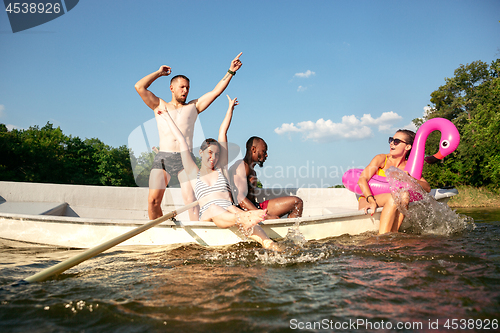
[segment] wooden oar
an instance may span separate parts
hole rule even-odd
[[[175,210],[126,233],[113,239],[89,249],[78,255],[46,269],[42,271],[16,283],[17,284],[24,284],[42,281],[53,275],[59,274],[68,269],[107,250],[112,247],[117,245],[171,218],[199,204],[197,200],[177,210]]]

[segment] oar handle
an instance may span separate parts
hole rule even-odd
[[[139,227],[128,232],[87,250],[80,254],[66,260],[18,282],[17,284],[29,283],[42,281],[53,275],[59,274],[68,269],[107,250],[112,247],[117,245],[173,217],[185,211],[198,205],[198,201],[194,201],[194,202],[184,206],[179,209],[166,214]]]

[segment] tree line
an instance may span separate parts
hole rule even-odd
[[[489,64],[479,61],[457,67],[452,78],[445,78],[445,83],[431,94],[429,109],[424,117],[412,120],[418,128],[426,120],[438,117],[446,118],[455,124],[461,136],[461,141],[457,150],[439,163],[425,166],[423,176],[434,188],[451,185],[470,185],[476,187],[484,186],[498,189],[500,181],[500,58]],[[113,148],[96,139],[83,139],[64,135],[61,129],[48,122],[44,127],[33,126],[26,130],[13,129],[9,132],[4,124],[0,124],[0,180],[9,181],[93,185],[128,186],[147,186],[150,168],[154,157],[154,152],[144,153],[137,157],[125,146]],[[440,136],[439,132],[433,132],[426,141],[426,155],[436,154]],[[171,185],[177,186],[176,181],[172,178]]]
[[[26,130],[13,129],[9,132],[4,124],[0,124],[0,180],[7,181],[92,185],[130,186],[136,186],[131,166],[128,147],[124,146],[113,148],[94,138],[82,140],[78,137],[66,136],[59,127],[55,128],[48,122],[44,127],[33,126]]]
[[[496,59],[490,65],[481,61],[476,61],[466,65],[462,65],[454,71],[454,77],[445,79],[445,84],[441,86],[431,94],[429,109],[424,117],[413,120],[417,128],[426,120],[438,117],[445,118],[453,122],[457,128],[461,137],[460,144],[455,152],[447,157],[440,163],[424,166],[423,177],[434,187],[440,187],[450,185],[468,185],[476,187],[482,186],[498,190],[500,182],[500,59]],[[437,152],[440,136],[439,132],[434,132],[429,137],[426,144],[426,154],[431,155]]]

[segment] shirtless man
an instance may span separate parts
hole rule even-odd
[[[300,198],[293,196],[285,196],[268,200],[261,203],[257,202],[255,196],[255,190],[257,183],[256,173],[254,168],[257,163],[261,168],[267,157],[267,145],[264,140],[258,137],[251,137],[246,144],[246,154],[243,160],[238,161],[233,164],[229,171],[233,194],[233,198],[236,198],[237,202],[241,208],[245,210],[266,209],[268,214],[266,219],[277,219],[287,214],[290,218],[302,216],[303,202]]]
[[[181,187],[182,196],[185,204],[195,201],[193,190],[188,178],[183,169],[180,153],[179,144],[169,129],[167,122],[159,115],[157,111],[167,111],[185,137],[191,151],[193,147],[194,126],[198,114],[205,110],[226,88],[233,77],[242,64],[239,58],[242,52],[232,60],[229,70],[213,90],[194,100],[186,102],[190,87],[189,79],[181,74],[172,78],[170,84],[170,90],[172,94],[172,100],[167,103],[147,89],[157,78],[171,74],[171,67],[163,65],[156,71],[144,77],[135,84],[135,88],[145,103],[154,111],[160,138],[159,151],[154,160],[149,180],[148,213],[151,220],[162,216],[161,203],[165,190],[172,174],[177,174]],[[198,220],[198,214],[199,206],[189,210],[190,220]]]

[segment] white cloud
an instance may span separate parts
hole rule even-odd
[[[418,131],[417,130],[417,128],[413,122],[410,122],[410,123],[402,127],[401,128],[401,129],[405,129],[410,130],[414,132]]]
[[[3,111],[5,110],[5,106],[4,105],[0,105],[0,117],[1,119],[4,115],[4,112]]]
[[[305,71],[307,72],[301,73],[297,73],[293,76],[295,77],[304,78],[309,78],[311,76],[315,75],[316,73],[310,70]]]
[[[299,86],[297,90],[298,92],[302,92],[308,89],[306,88],[308,87]]]
[[[368,126],[378,126],[378,131],[385,133],[391,133],[396,130],[392,127],[393,124],[398,122],[403,118],[396,113],[392,111],[388,112],[384,112],[379,118],[375,119],[369,114],[364,114],[361,119],[361,124]]]
[[[423,115],[424,118],[426,118],[430,113],[433,109],[433,108],[429,106],[426,106],[422,109],[424,110]]]
[[[372,127],[376,127],[380,133],[394,132],[393,125],[403,118],[397,114],[391,111],[382,113],[381,117],[374,118],[369,114],[365,114],[360,118],[353,115],[343,116],[341,123],[335,123],[330,120],[319,119],[315,122],[311,121],[304,121],[296,124],[292,123],[289,124],[285,123],[274,130],[279,135],[290,133],[303,133],[303,140],[310,140],[318,142],[326,142],[337,141],[342,139],[359,140],[368,138],[373,136]]]

